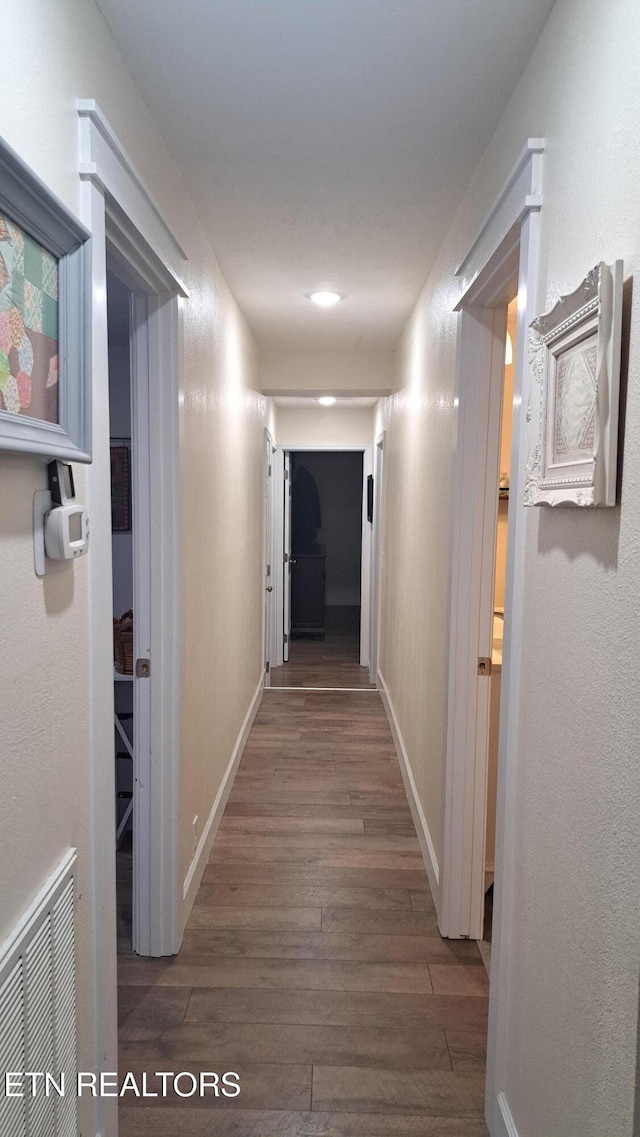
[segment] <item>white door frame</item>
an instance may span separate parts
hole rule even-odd
[[[456,522],[452,536],[451,620],[445,797],[445,827],[440,924],[443,935],[481,937],[486,807],[486,747],[488,680],[477,676],[477,655],[491,655],[492,565],[493,552],[489,553],[482,517],[496,508],[496,470],[489,469],[497,443],[495,420],[499,422],[508,293],[516,278],[518,293],[517,338],[515,358],[513,418],[499,750],[494,907],[487,1079],[487,1115],[492,1137],[508,1137],[510,1121],[502,1087],[507,1041],[504,1027],[509,989],[509,948],[513,937],[510,869],[518,839],[512,828],[522,644],[522,607],[525,524],[523,489],[527,440],[523,398],[527,372],[527,330],[538,309],[539,216],[541,205],[543,139],[529,139],[511,174],[456,274],[460,282],[457,393],[458,418],[452,511]]]
[[[387,432],[383,432],[375,438],[375,450],[373,458],[374,496],[373,522],[371,537],[371,578],[369,676],[371,683],[377,683],[379,651],[381,559],[382,555],[382,495],[384,463],[384,452]]]
[[[270,670],[275,661],[274,652],[276,609],[274,604],[275,590],[275,579],[278,574],[278,567],[274,558],[274,526],[276,522],[273,505],[275,474],[274,466],[275,448],[270,431],[265,427],[264,434],[265,494],[264,511],[265,540],[264,561],[264,584],[265,588],[263,626],[264,663],[265,671],[265,686],[270,686]]]
[[[371,558],[372,552],[371,527],[367,520],[366,482],[368,474],[373,473],[373,445],[315,444],[289,442],[278,444],[276,449],[283,455],[283,476],[275,487],[274,508],[285,517],[284,495],[287,491],[284,475],[286,464],[286,456],[292,452],[358,452],[363,454],[362,522],[361,585],[360,665],[370,667],[370,636]],[[276,607],[276,613],[283,612],[282,622],[276,614],[275,623],[283,629],[283,637],[286,621],[286,587],[283,582],[283,591],[282,602],[278,596],[280,607]],[[282,488],[279,496],[277,489],[278,484]],[[284,551],[284,541],[280,548]]]
[[[178,817],[180,696],[179,447],[178,443],[179,363],[181,356],[181,298],[188,295],[179,275],[186,257],[133,165],[94,100],[79,100],[80,172],[82,183],[82,216],[92,233],[92,264],[93,436],[95,457],[90,480],[92,551],[89,561],[91,627],[90,664],[92,760],[94,791],[96,930],[100,954],[115,934],[113,842],[113,690],[111,556],[110,518],[105,507],[110,495],[107,322],[106,317],[106,248],[125,284],[132,290],[132,377],[136,401],[137,460],[133,464],[141,500],[148,503],[136,527],[137,557],[146,557],[149,574],[144,582],[141,570],[136,591],[136,657],[151,659],[151,677],[134,681],[134,699],[139,722],[138,790],[134,812],[134,947],[141,955],[173,955],[179,948]],[[98,996],[105,1004],[96,1013],[108,1020],[115,961],[109,956]]]
[[[291,620],[291,582],[290,578],[291,568],[291,465],[289,452],[282,448],[278,448],[282,455],[282,464],[283,476],[281,486],[281,499],[279,503],[276,496],[276,509],[283,512],[283,542],[280,556],[282,563],[282,622],[277,615],[275,623],[280,626],[280,634],[282,642],[282,661],[286,663],[289,659]]]

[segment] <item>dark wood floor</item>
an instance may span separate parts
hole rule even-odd
[[[384,1137],[486,1137],[483,1109],[488,980],[475,943],[441,940],[388,726],[378,693],[267,691],[242,760],[178,958],[158,961],[123,956],[119,967],[121,1071],[237,1071],[242,1091],[238,1098],[131,1099],[121,1106],[121,1137]]]
[[[369,683],[368,668],[360,666],[360,607],[329,607],[325,609],[325,639],[302,638],[292,640],[289,653],[289,662],[271,670],[270,682],[272,687],[287,687],[324,688],[329,687],[370,689],[376,686]]]

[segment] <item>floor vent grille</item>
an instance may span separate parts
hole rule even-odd
[[[0,1134],[4,1137],[77,1137],[76,1070],[75,874],[76,854],[72,849],[38,895],[13,935],[0,952]],[[13,1090],[24,1096],[7,1096],[5,1076],[7,1072],[23,1076],[12,1083]],[[23,1077],[26,1071],[39,1075],[35,1079]],[[59,1094],[51,1079],[64,1091]]]

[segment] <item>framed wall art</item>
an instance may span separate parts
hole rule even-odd
[[[617,450],[622,300],[622,260],[609,265],[602,262],[593,268],[574,292],[560,298],[552,310],[534,320],[530,328],[529,349],[531,397],[527,415],[529,434],[529,454],[525,484],[525,505],[615,506],[616,500]]]
[[[13,150],[0,139],[0,449],[83,462],[91,462],[91,376],[89,352],[90,279],[89,232],[26,165]]]

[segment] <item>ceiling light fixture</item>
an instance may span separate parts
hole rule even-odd
[[[323,406],[330,406],[336,403],[336,397],[332,396],[324,396],[319,398],[319,403]]]
[[[318,291],[309,294],[309,299],[318,306],[323,307],[331,307],[339,303],[343,298],[339,293],[331,291]]]

